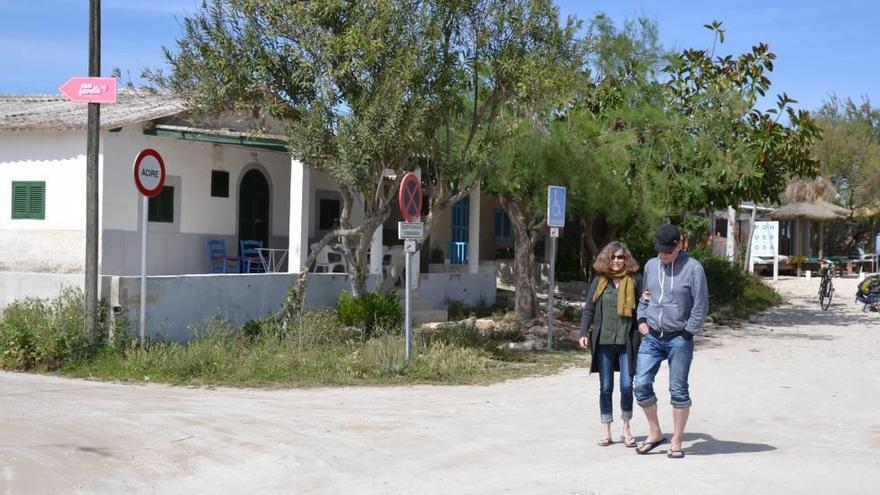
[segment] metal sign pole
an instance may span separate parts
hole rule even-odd
[[[411,296],[411,259],[412,253],[406,249],[405,256],[405,339],[405,357],[407,361],[410,359],[412,350],[412,341]]]
[[[147,249],[148,213],[148,197],[142,195],[142,232],[141,255],[141,270],[140,301],[139,332],[141,348],[145,347],[145,329],[146,307],[146,271]]]
[[[555,264],[557,241],[557,237],[550,237],[551,245],[549,272],[548,304],[547,317],[548,318],[547,325],[547,345],[548,349],[552,349],[553,345],[553,313],[555,285]]]

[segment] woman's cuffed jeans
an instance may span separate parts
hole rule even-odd
[[[625,345],[600,345],[597,350],[597,357],[599,362],[600,388],[599,404],[601,423],[611,423],[613,419],[613,402],[612,397],[614,386],[614,373],[615,365],[619,365],[620,373],[620,403],[622,420],[628,420],[632,419],[633,403],[633,386],[632,377],[629,371],[629,361]]]
[[[637,357],[637,369],[634,386],[636,402],[643,407],[655,404],[657,400],[653,387],[655,377],[663,360],[667,360],[669,368],[669,388],[671,403],[674,408],[686,408],[692,405],[688,387],[688,379],[689,371],[693,357],[693,335],[686,332],[665,333],[661,334],[653,330],[647,334],[643,336]]]

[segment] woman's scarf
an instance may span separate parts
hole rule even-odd
[[[618,272],[612,272],[609,276],[603,274],[600,278],[596,290],[592,298],[593,304],[599,300],[611,279],[620,279],[620,283],[618,287],[617,314],[623,317],[631,317],[636,304],[635,293],[635,282],[633,277],[623,269]]]

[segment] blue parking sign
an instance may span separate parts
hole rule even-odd
[[[566,188],[559,186],[548,186],[547,222],[549,227],[564,227],[566,216]]]

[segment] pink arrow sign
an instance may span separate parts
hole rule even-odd
[[[116,103],[116,79],[111,77],[72,77],[60,87],[60,91],[73,102],[94,103]]]

